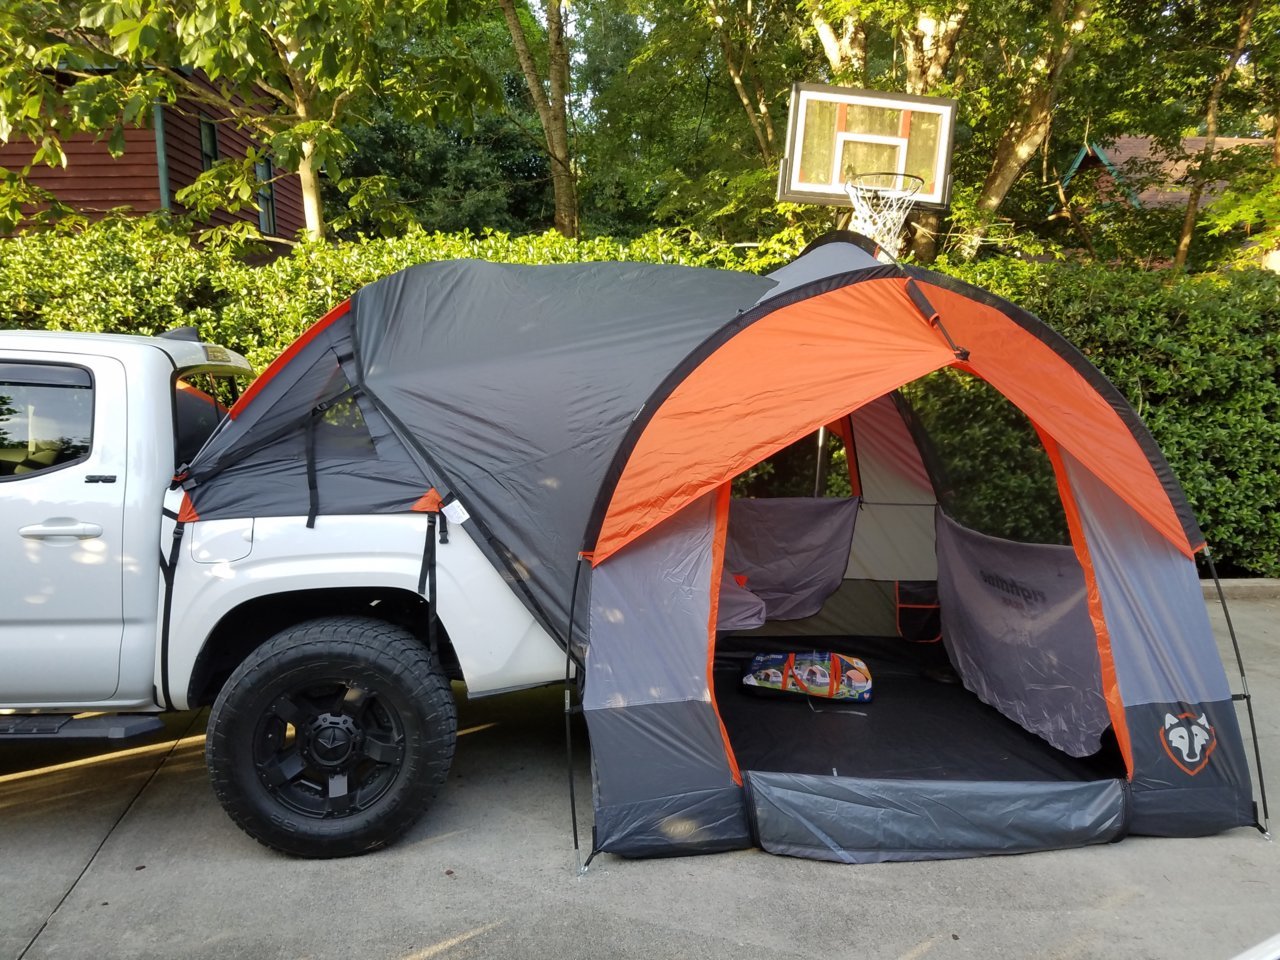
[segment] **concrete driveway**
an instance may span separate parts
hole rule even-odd
[[[385,852],[356,859],[316,862],[290,860],[255,844],[231,824],[214,801],[202,763],[203,715],[177,715],[159,741],[104,756],[82,749],[0,750],[0,958],[376,958],[390,960],[485,957],[572,958],[748,957],[899,958],[1226,958],[1280,931],[1280,850],[1251,829],[1195,840],[1129,838],[1118,844],[1070,851],[968,860],[852,867],[775,857],[756,851],[669,860],[627,861],[603,855],[580,878],[571,846],[560,693],[552,689],[461,705],[461,741],[450,782],[436,805],[406,839]],[[1280,599],[1247,599],[1231,606],[1245,650],[1275,808],[1280,801]],[[584,838],[589,831],[590,793],[584,740],[579,731],[576,773]]]

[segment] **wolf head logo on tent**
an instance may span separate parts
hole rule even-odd
[[[1216,734],[1204,714],[1184,713],[1177,716],[1167,712],[1160,734],[1162,744],[1166,752],[1176,765],[1192,777],[1204,768],[1216,745]]]

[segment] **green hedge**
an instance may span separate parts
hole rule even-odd
[[[950,271],[970,282],[993,290],[1041,317],[1076,345],[1120,389],[1144,419],[1180,479],[1216,555],[1244,571],[1273,576],[1280,575],[1280,315],[1280,275],[1258,269],[1236,269],[1177,278],[1138,270],[989,261]]]
[[[1280,576],[1280,471],[1275,464],[1280,447],[1280,278],[1264,271],[1239,269],[1177,278],[1134,270],[993,259],[939,267],[1016,302],[1042,317],[1083,350],[1133,402],[1170,458],[1218,554],[1242,570]],[[460,257],[531,263],[623,259],[764,271],[787,261],[804,242],[797,234],[780,235],[755,248],[735,248],[703,241],[694,235],[656,232],[626,243],[603,238],[573,242],[552,234],[528,237],[415,234],[393,239],[296,248],[291,254],[261,266],[245,264],[225,250],[201,248],[156,220],[109,221],[77,231],[35,233],[0,241],[0,326],[153,333],[182,324],[196,325],[204,338],[234,347],[261,368],[320,314],[361,286],[412,263]],[[975,418],[970,436],[961,417],[953,433],[976,450],[990,444]],[[973,500],[994,511],[1003,499],[997,483]]]
[[[33,233],[0,240],[0,329],[17,327],[154,334],[178,325],[195,325],[203,337],[240,351],[261,369],[315,319],[362,286],[405,267],[433,260],[472,258],[515,263],[554,263],[613,260],[671,263],[762,271],[787,262],[802,242],[798,236],[780,236],[752,249],[705,242],[694,236],[659,231],[625,242],[602,238],[572,242],[553,232],[521,238],[495,233],[480,237],[416,232],[399,238],[298,246],[290,254],[261,265],[243,262],[226,249],[204,249],[160,218],[101,222],[81,230]]]

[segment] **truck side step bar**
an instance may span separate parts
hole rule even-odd
[[[81,717],[65,714],[41,714],[0,716],[0,742],[19,740],[48,740],[69,741],[92,740],[125,740],[164,730],[164,722],[159,714],[122,714]]]

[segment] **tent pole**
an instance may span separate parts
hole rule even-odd
[[[576,567],[571,596],[565,646],[566,657],[564,683],[564,716],[567,770],[574,850],[577,861],[577,871],[580,876],[586,872],[586,866],[582,863],[576,804],[576,791],[572,731],[572,693],[571,676],[573,659],[572,654],[572,641],[575,619],[576,604],[581,571],[584,558],[580,556]]]
[[[1264,835],[1269,837],[1269,813],[1259,745],[1255,721],[1245,668],[1237,636],[1210,548],[1206,542],[1204,550],[1206,561],[1214,583],[1219,602],[1223,611],[1227,628],[1232,644],[1242,684],[1240,695],[1233,695],[1233,700],[1240,699],[1244,701],[1253,742],[1262,811],[1261,822],[1256,825]]]
[[[817,450],[814,489],[813,496],[817,498],[822,497],[825,492],[827,473],[827,466],[825,454],[827,432],[826,427],[822,425],[817,432]]]

